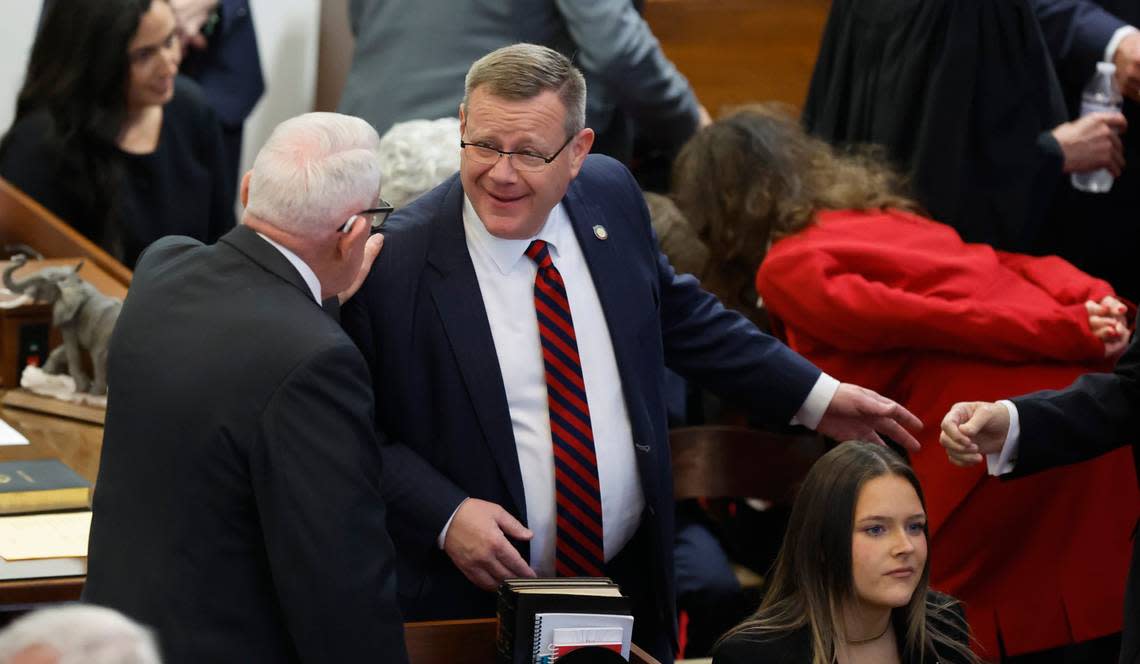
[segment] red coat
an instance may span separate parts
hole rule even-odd
[[[986,245],[964,244],[952,228],[908,213],[892,211],[824,211],[810,228],[774,244],[757,274],[757,289],[774,319],[784,327],[789,344],[838,379],[866,386],[901,402],[923,420],[922,448],[911,460],[925,490],[929,522],[932,586],[964,600],[970,625],[988,657],[997,658],[999,632],[1007,654],[1020,654],[1098,637],[1120,630],[1125,580],[1129,564],[1130,535],[1140,513],[1140,497],[1129,451],[1126,447],[1092,461],[1009,482],[987,477],[984,466],[964,470],[950,464],[938,442],[940,419],[955,401],[1000,399],[1040,389],[1064,387],[1083,372],[1106,369],[1103,344],[1092,335],[1083,302],[1113,294],[1110,286],[1056,257],[1037,258],[996,251]]]

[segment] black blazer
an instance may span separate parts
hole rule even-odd
[[[372,417],[373,400],[366,365],[348,338],[320,306],[287,258],[242,225],[209,247],[182,236],[158,241],[142,256],[111,343],[109,373],[109,404],[94,508],[84,600],[114,608],[156,629],[167,662],[406,662],[400,613],[397,608],[394,551],[385,529],[385,510],[380,491],[381,462]]]
[[[1140,476],[1140,345],[1133,342],[1117,364],[1113,374],[1086,374],[1065,390],[1038,392],[1012,400],[1018,411],[1021,430],[1018,457],[1011,478],[1053,467],[1082,461],[1130,444]],[[1140,663],[1140,555],[1134,546],[1125,601],[1123,638],[1120,662],[1126,664]]]
[[[463,189],[457,175],[394,214],[385,228],[385,247],[361,291],[342,310],[342,321],[370,364],[376,391],[378,423],[391,440],[384,448],[384,493],[390,509],[389,528],[399,553],[400,602],[408,619],[438,619],[493,615],[495,596],[471,585],[437,544],[437,537],[458,505],[469,496],[497,503],[525,523],[527,514],[521,474],[502,376],[475,272],[467,249],[462,222]],[[654,595],[645,598],[663,625],[674,625],[672,480],[663,389],[665,365],[713,390],[732,394],[753,409],[759,419],[772,425],[787,425],[819,376],[819,370],[706,293],[690,275],[676,275],[658,250],[642,194],[627,170],[612,159],[591,154],[562,200],[591,273],[613,344],[636,449],[637,464],[647,506],[641,526],[647,538],[645,562],[637,567]],[[530,556],[526,544],[517,545],[525,560]]]
[[[738,633],[718,644],[714,653],[713,664],[810,664],[814,653],[809,627],[804,627],[790,632],[768,636],[761,636]],[[945,618],[935,617],[943,630],[964,645],[968,643],[968,631],[961,605],[954,603]],[[944,647],[936,646],[933,653],[927,655],[925,664],[967,664],[962,656]],[[901,664],[918,664],[901,652]],[[905,634],[905,626],[896,622],[896,634]],[[932,592],[938,602],[946,597]]]

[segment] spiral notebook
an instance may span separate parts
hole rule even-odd
[[[628,661],[630,654],[631,639],[634,619],[631,615],[576,613],[539,613],[534,616],[534,644],[532,656],[533,664],[554,664],[561,657],[574,650],[588,646],[605,648],[614,651]]]

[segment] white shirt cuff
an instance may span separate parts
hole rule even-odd
[[[1137,32],[1137,28],[1130,25],[1126,25],[1117,29],[1105,47],[1104,58],[1104,62],[1114,62],[1115,53],[1121,41],[1130,34]]]
[[[465,498],[464,501],[460,503],[450,517],[443,528],[437,539],[438,548],[443,551],[447,533],[456,513],[466,500]]]
[[[840,385],[839,381],[825,373],[821,373],[799,410],[789,423],[793,425],[802,425],[815,431]]]
[[[1008,432],[1000,453],[986,455],[988,473],[992,476],[998,476],[1012,472],[1017,459],[1020,431],[1018,410],[1010,400],[1002,400],[998,402],[1006,407],[1009,413],[1010,423]]]

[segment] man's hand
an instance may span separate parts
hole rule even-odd
[[[941,424],[940,442],[945,449],[951,462],[959,466],[971,466],[983,461],[986,454],[1000,453],[1008,434],[1010,423],[1009,411],[1005,405],[999,403],[983,402],[961,402],[955,404],[945,416]]]
[[[1112,358],[1121,354],[1128,345],[1129,336],[1126,316],[1127,307],[1113,296],[1106,296],[1099,303],[1091,300],[1086,301],[1085,306],[1088,312],[1090,328],[1093,334],[1105,344],[1105,357]]]
[[[1116,68],[1116,82],[1123,95],[1136,101],[1140,102],[1140,32],[1133,32],[1120,41],[1113,57]]]
[[[360,267],[354,279],[347,289],[341,292],[337,295],[339,301],[342,305],[356,293],[362,285],[368,275],[373,264],[376,258],[382,249],[384,238],[382,234],[376,234],[369,237],[366,243]]]
[[[901,405],[874,392],[856,385],[843,383],[836,392],[816,430],[838,441],[856,439],[883,444],[879,434],[886,435],[904,447],[912,451],[920,450],[920,443],[906,430],[919,431],[922,427],[921,421]]]
[[[170,4],[175,14],[179,38],[182,40],[183,47],[189,46],[201,50],[207,46],[206,37],[200,33],[206,21],[215,7],[219,4],[219,0],[170,0]]]
[[[1106,168],[1116,177],[1120,175],[1125,165],[1122,143],[1118,134],[1126,130],[1127,122],[1122,114],[1101,112],[1086,115],[1074,121],[1061,124],[1051,132],[1060,145],[1064,158],[1063,172],[1068,173],[1083,172]]]
[[[529,541],[534,534],[509,513],[497,504],[468,497],[458,508],[448,528],[443,548],[455,564],[473,584],[484,590],[495,590],[502,581],[508,578],[534,578],[536,575],[507,538]]]

